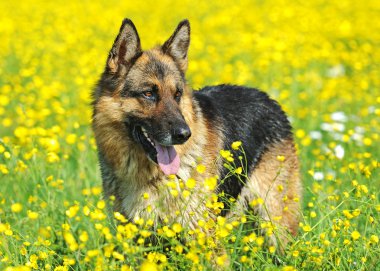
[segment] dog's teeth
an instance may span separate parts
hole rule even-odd
[[[155,146],[154,141],[149,137],[147,137],[148,141],[154,146]]]
[[[145,128],[141,127],[142,132],[143,134],[150,143],[154,146],[155,146],[153,139],[150,138]]]

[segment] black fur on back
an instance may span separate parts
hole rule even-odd
[[[224,149],[231,150],[234,156],[237,166],[241,165],[238,160],[239,152],[231,149],[231,143],[235,141],[241,141],[246,155],[247,164],[247,168],[244,169],[246,174],[250,172],[260,160],[261,156],[265,151],[268,146],[283,139],[292,137],[291,126],[285,114],[278,103],[270,98],[267,94],[256,89],[239,86],[227,85],[219,85],[204,88],[198,91],[194,91],[194,98],[198,102],[205,117],[215,129],[221,130],[225,138],[224,145]],[[244,184],[235,175],[224,179],[228,173],[228,169],[224,168],[220,177],[223,181],[219,183],[219,192],[224,192],[227,197],[237,198]]]

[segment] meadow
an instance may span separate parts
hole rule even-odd
[[[380,160],[380,19],[380,2],[376,0],[358,1],[348,0],[332,1],[322,0],[300,1],[271,0],[213,1],[82,1],[0,1],[0,270],[100,270],[212,270],[216,268],[234,270],[380,270]],[[106,57],[124,17],[132,18],[138,29],[144,49],[166,41],[180,20],[189,18],[192,29],[187,78],[193,88],[222,83],[242,84],[261,89],[280,102],[292,122],[302,168],[301,173],[304,185],[302,216],[298,235],[281,255],[276,247],[266,245],[266,237],[245,230],[246,216],[231,222],[223,219],[199,221],[199,228],[214,228],[215,236],[205,236],[202,230],[191,231],[178,225],[165,225],[152,232],[148,221],[139,220],[124,224],[114,222],[125,219],[119,214],[107,214],[106,203],[103,198],[95,144],[91,128],[91,92],[105,65]],[[163,241],[154,245],[143,245],[151,235]],[[273,224],[262,222],[259,227],[267,229],[267,235],[273,234]],[[192,236],[188,242],[180,242],[182,236]],[[219,208],[216,200],[207,203]],[[251,204],[263,204],[260,200]],[[221,252],[218,246],[226,247]]]

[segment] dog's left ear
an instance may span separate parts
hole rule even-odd
[[[190,26],[189,21],[186,19],[179,23],[176,29],[169,39],[162,45],[162,51],[166,54],[170,55],[179,65],[182,72],[185,73],[188,63],[188,50],[190,42]]]

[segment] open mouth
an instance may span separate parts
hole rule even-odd
[[[175,146],[169,146],[163,145],[153,138],[144,127],[140,126],[135,126],[133,129],[133,136],[136,141],[141,144],[149,159],[158,164],[161,170],[167,175],[173,174],[177,174],[179,169],[180,161],[179,157],[174,147]]]

